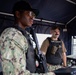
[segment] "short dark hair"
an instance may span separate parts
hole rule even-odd
[[[52,25],[51,30],[59,29],[60,31],[60,27],[58,26],[53,26]]]

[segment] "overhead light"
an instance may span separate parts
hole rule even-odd
[[[65,29],[64,27],[63,32],[67,32],[67,25],[65,25]]]
[[[67,28],[65,28],[64,27],[63,32],[67,32]]]
[[[65,0],[71,3],[76,5],[76,2],[75,2],[71,0]]]

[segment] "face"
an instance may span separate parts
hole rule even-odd
[[[58,29],[54,29],[56,30],[52,30],[52,37],[54,38],[58,38],[60,35],[60,30]]]
[[[17,17],[17,21],[19,24],[20,25],[24,28],[26,27],[30,27],[33,23],[34,17],[35,19],[35,14],[31,11],[23,11],[21,14],[18,10],[16,17]]]

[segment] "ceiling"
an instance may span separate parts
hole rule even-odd
[[[37,17],[38,19],[52,21],[66,24],[70,22],[74,19],[76,19],[76,0],[72,0],[73,2],[72,3],[67,1],[68,0],[25,0],[28,1],[31,5],[33,7],[39,9],[40,12],[38,16]],[[18,0],[0,0],[0,12],[11,13],[12,11],[13,4],[17,1],[20,1]]]

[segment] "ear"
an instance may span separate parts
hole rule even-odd
[[[16,11],[15,14],[17,18],[20,18],[20,12],[18,11]]]

